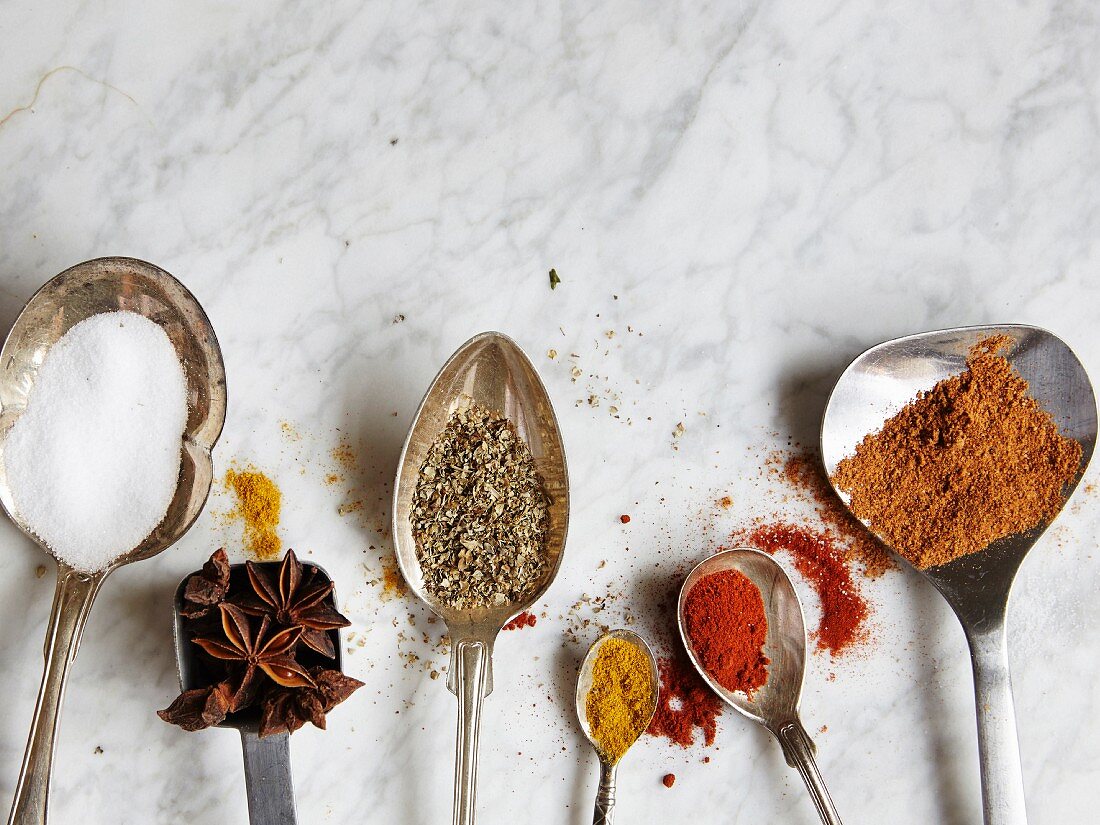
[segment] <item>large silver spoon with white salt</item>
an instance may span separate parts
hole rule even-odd
[[[1079,359],[1065,343],[1044,329],[1022,325],[955,328],[910,336],[882,343],[859,356],[838,379],[827,404],[821,428],[821,450],[826,473],[832,479],[841,460],[854,453],[859,442],[916,397],[940,381],[964,371],[966,357],[973,346],[990,337],[1005,335],[1015,340],[1004,356],[1029,385],[1029,394],[1052,416],[1062,434],[1078,441],[1083,449],[1080,470],[1067,489],[1067,496],[1078,483],[1094,450],[1097,432],[1097,409],[1092,386]],[[975,687],[984,820],[987,825],[1026,825],[1025,797],[1008,663],[1005,621],[1012,584],[1025,557],[1047,527],[1043,525],[1028,532],[1007,537],[981,551],[920,572],[939,591],[959,618],[970,647]],[[850,499],[844,491],[836,490],[846,504]]]
[[[204,507],[212,479],[211,451],[221,431],[226,411],[226,388],[223,359],[211,323],[194,297],[170,274],[150,264],[129,258],[101,258],[77,265],[52,278],[32,296],[16,320],[0,351],[0,504],[21,530],[50,552],[19,512],[3,456],[12,428],[26,412],[39,370],[51,348],[76,324],[100,313],[127,311],[146,317],[163,328],[176,352],[186,380],[187,419],[181,442],[181,462],[176,489],[164,518],[142,542],[95,573],[82,572],[59,559],[55,594],[44,647],[45,668],[8,825],[42,825],[46,823],[53,751],[65,681],[95,597],[105,578],[119,566],[151,557],[171,546],[186,532]]]
[[[452,644],[447,685],[458,698],[458,715],[453,818],[454,825],[473,825],[479,729],[482,700],[492,692],[492,653],[495,640],[504,624],[540,599],[557,574],[565,544],[569,508],[567,471],[561,435],[551,402],[531,362],[513,340],[497,332],[486,332],[472,338],[453,354],[432,383],[417,412],[401,454],[394,492],[393,535],[397,559],[409,587],[446,623]],[[549,500],[549,522],[546,541],[548,564],[541,580],[522,600],[488,608],[456,609],[435,598],[426,588],[412,530],[411,515],[419,474],[431,447],[455,411],[470,403],[510,420],[529,449]]]

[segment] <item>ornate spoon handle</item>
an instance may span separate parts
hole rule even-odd
[[[775,730],[775,734],[781,744],[787,763],[797,769],[805,782],[823,823],[827,825],[841,825],[841,821],[829,794],[814,758],[814,746],[800,721],[796,718],[782,724]]]
[[[616,800],[616,778],[617,764],[610,764],[601,757],[600,762],[600,781],[596,799],[593,820],[593,825],[613,825]]]
[[[59,561],[56,589],[44,647],[45,667],[22,767],[7,825],[46,825],[53,753],[61,704],[69,665],[75,658],[81,635],[97,592],[107,573],[90,575],[79,572]]]
[[[484,641],[467,639],[457,642],[452,661],[455,666],[456,687],[458,700],[458,726],[457,733],[453,825],[474,825],[478,746],[481,709],[484,696],[489,665],[489,647]]]

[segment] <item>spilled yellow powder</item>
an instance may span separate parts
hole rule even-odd
[[[224,484],[226,488],[235,494],[237,501],[236,510],[229,515],[244,521],[244,537],[246,550],[257,560],[269,560],[278,556],[282,548],[282,542],[276,530],[279,523],[281,506],[281,491],[270,478],[261,472],[253,470],[236,470],[231,468],[226,472]]]
[[[385,593],[397,596],[404,596],[406,592],[406,586],[405,581],[393,557],[383,557],[382,561],[383,571],[383,589]]]
[[[358,460],[356,452],[348,442],[344,441],[330,451],[330,455],[340,468],[348,473],[352,472],[356,470]]]

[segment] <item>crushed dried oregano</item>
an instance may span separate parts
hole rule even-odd
[[[520,601],[538,586],[547,570],[546,537],[549,519],[549,501],[529,450],[511,422],[472,404],[454,413],[430,449],[419,474],[411,514],[412,530],[427,592],[444,604],[460,609],[499,606]]]

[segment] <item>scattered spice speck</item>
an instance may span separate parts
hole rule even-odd
[[[729,509],[733,504],[733,499],[727,495],[722,497],[717,501],[718,505],[724,509]]]
[[[619,519],[622,524],[626,524],[630,523],[631,519],[630,515],[626,514],[621,514]]]
[[[555,289],[558,284],[562,282],[556,271],[556,269],[552,268],[549,271],[549,282],[551,290]]]
[[[678,422],[675,427],[672,434],[674,438],[678,438],[682,437],[685,432],[685,428],[683,422]]]
[[[557,349],[549,349],[547,353],[548,358],[552,360],[557,358],[558,354]]]
[[[38,565],[35,570],[35,574],[36,578],[41,578],[47,573],[47,568],[43,565]]]
[[[521,629],[527,627],[534,627],[537,622],[537,617],[530,612],[524,611],[519,614],[503,626],[503,630],[509,631]]]
[[[667,788],[671,788],[675,785],[676,778],[675,774],[669,773],[662,778],[662,784]]]

